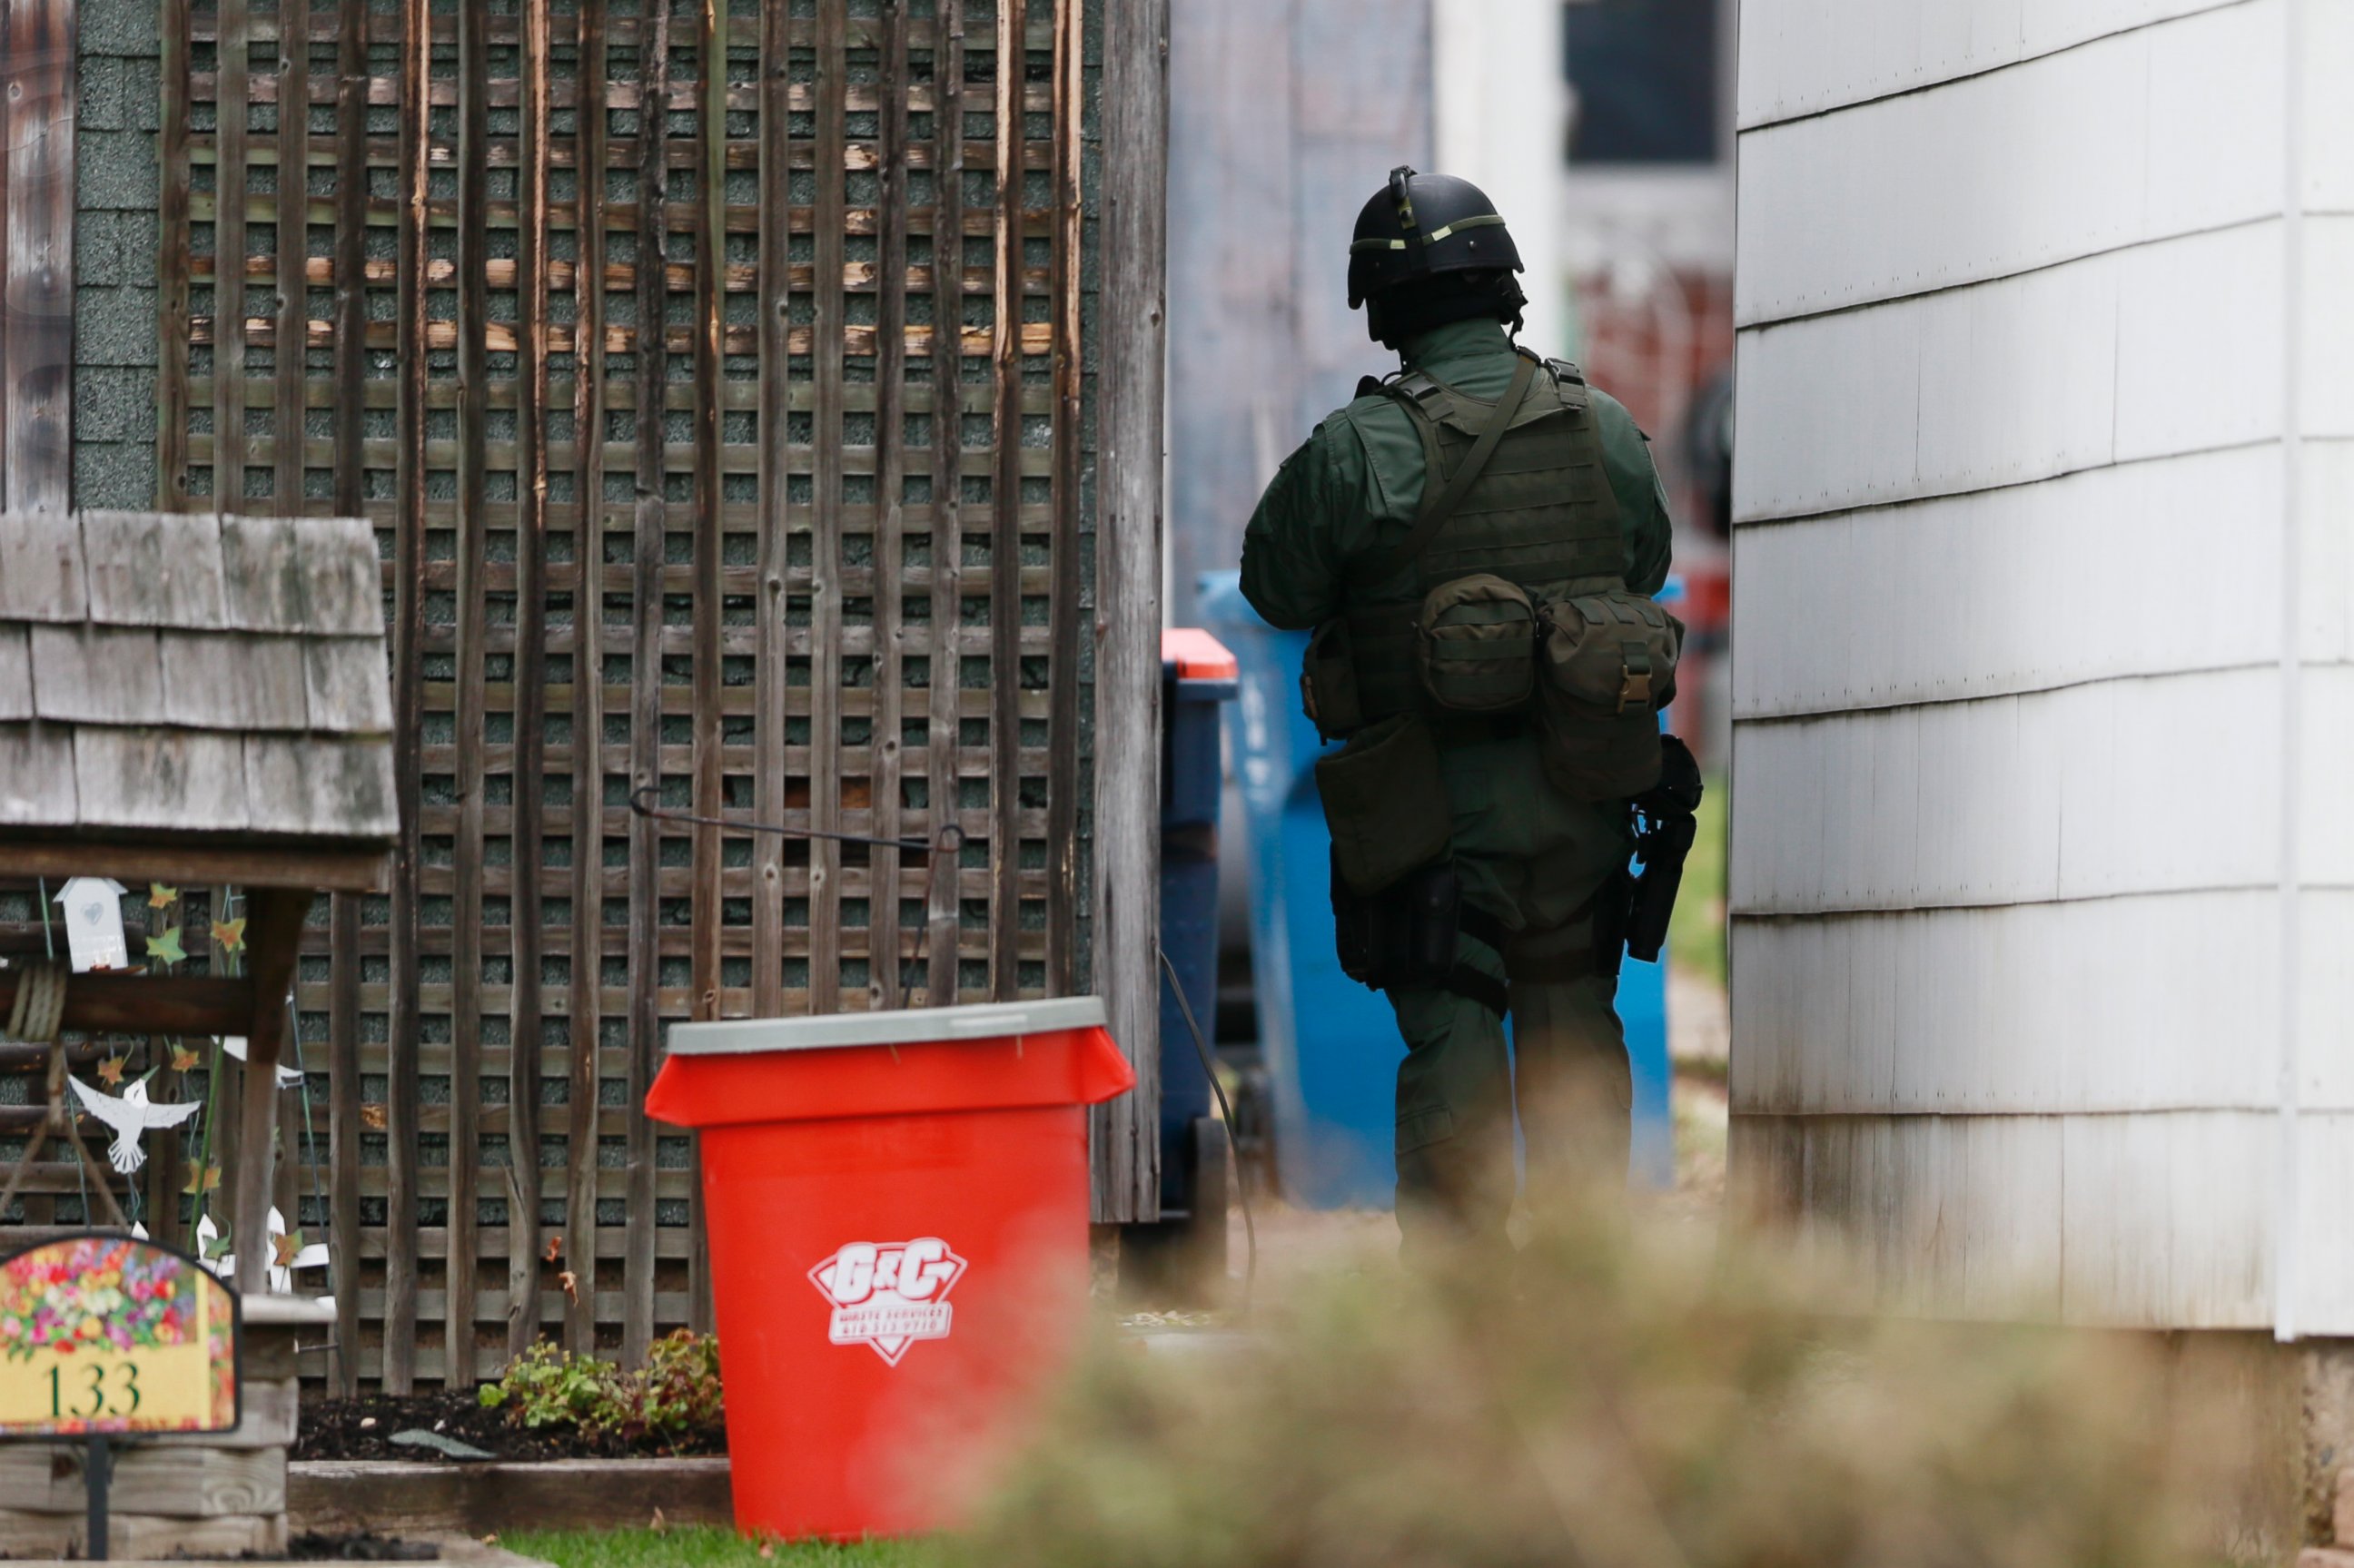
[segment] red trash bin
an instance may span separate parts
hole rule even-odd
[[[836,1539],[928,1531],[951,1524],[1014,1446],[1083,1332],[1088,1289],[1089,1170],[1086,1107],[1133,1088],[1136,1075],[1108,1037],[1099,999],[1055,1001],[674,1026],[645,1108],[657,1120],[699,1130],[708,1245],[723,1368],[736,1520],[741,1531]]]

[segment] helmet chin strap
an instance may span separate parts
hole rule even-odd
[[[1516,340],[1524,324],[1524,313],[1527,302],[1525,292],[1521,289],[1512,274],[1505,273],[1500,281],[1499,292],[1502,303],[1511,313],[1505,320],[1510,334]]]

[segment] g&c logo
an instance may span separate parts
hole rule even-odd
[[[902,1243],[850,1242],[809,1272],[812,1284],[832,1306],[828,1336],[834,1344],[867,1344],[888,1363],[896,1365],[916,1340],[943,1339],[950,1333],[953,1309],[946,1298],[968,1265],[938,1237],[924,1237]]]

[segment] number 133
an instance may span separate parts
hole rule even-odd
[[[52,1419],[95,1419],[106,1416],[127,1416],[136,1413],[140,1401],[137,1363],[124,1361],[111,1368],[98,1363],[72,1369],[82,1376],[67,1378],[67,1369],[55,1367],[50,1370]],[[109,1371],[120,1372],[114,1387],[109,1387]],[[66,1406],[69,1399],[77,1401],[72,1409]]]

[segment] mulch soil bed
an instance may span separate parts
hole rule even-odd
[[[414,1542],[364,1530],[336,1532],[300,1531],[291,1536],[285,1553],[262,1553],[248,1551],[226,1557],[212,1552],[193,1556],[185,1550],[174,1550],[163,1561],[281,1563],[294,1562],[431,1562],[440,1559],[440,1547],[429,1542]]]
[[[364,1530],[343,1532],[303,1531],[295,1533],[289,1542],[288,1561],[406,1562],[439,1560],[440,1549],[429,1542],[409,1542]]]
[[[664,1443],[634,1442],[611,1435],[592,1439],[573,1426],[527,1427],[511,1421],[506,1410],[483,1407],[472,1391],[429,1391],[404,1396],[367,1395],[348,1399],[316,1399],[306,1394],[301,1404],[298,1440],[288,1457],[296,1460],[402,1460],[450,1464],[452,1457],[428,1446],[396,1446],[390,1439],[403,1431],[424,1430],[472,1446],[503,1461],[543,1461],[589,1458],[635,1458],[725,1453],[724,1445],[676,1446]]]

